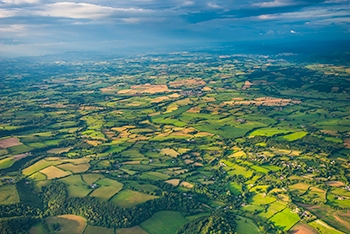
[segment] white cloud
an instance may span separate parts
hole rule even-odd
[[[221,9],[222,7],[216,4],[211,3],[207,3],[207,5],[211,8],[217,9]]]
[[[290,33],[295,34],[297,34],[297,32],[293,30],[290,30]]]
[[[5,18],[12,17],[17,15],[17,11],[15,10],[0,9],[0,18]]]
[[[3,0],[2,2],[6,4],[13,5],[31,4],[36,4],[40,2],[40,0]]]
[[[278,18],[276,16],[272,15],[261,15],[257,17],[258,19],[267,20]]]
[[[263,2],[252,4],[255,6],[257,6],[263,8],[269,8],[280,7],[296,5],[298,3],[287,0],[275,0],[271,2]]]
[[[350,17],[350,14],[349,7],[345,8],[312,8],[307,10],[295,12],[282,13],[274,14],[261,15],[256,18],[264,20],[277,19],[283,19],[295,21],[299,20],[314,19],[322,18],[325,19],[335,17]]]
[[[87,3],[62,2],[57,3],[44,5],[40,10],[34,12],[34,14],[42,16],[59,17],[71,18],[76,19],[95,19],[108,17],[112,16],[121,17],[119,18],[125,17],[130,14],[149,13],[153,11],[137,8],[117,8],[109,7]]]

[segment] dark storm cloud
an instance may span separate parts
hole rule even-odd
[[[348,0],[273,0],[269,1],[245,0],[216,0],[210,1],[200,0],[122,0],[118,1],[106,0],[68,0],[64,1],[52,0],[2,0],[0,4],[0,52],[10,53],[23,52],[23,48],[27,49],[28,53],[39,52],[37,53],[57,52],[74,48],[99,50],[101,46],[117,48],[121,47],[125,48],[132,45],[140,46],[145,45],[165,45],[173,43],[195,43],[199,41],[210,43],[214,41],[281,39],[295,38],[312,40],[314,37],[327,39],[331,32],[333,37],[339,37],[339,39],[349,39],[349,33],[350,5]]]

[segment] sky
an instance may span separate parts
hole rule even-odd
[[[0,57],[40,55],[62,53],[73,51],[86,52],[110,52],[117,53],[121,51],[154,50],[170,48],[174,49],[187,48],[207,48],[235,42],[275,43],[284,44],[300,42],[329,41],[350,41],[350,0],[177,0],[67,0],[63,1],[55,0],[0,0]]]

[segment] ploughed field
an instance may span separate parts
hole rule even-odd
[[[182,233],[185,227],[189,230],[229,230],[242,234],[249,233],[350,233],[350,219],[347,213],[350,208],[349,168],[350,164],[350,120],[349,91],[350,67],[345,62],[349,55],[343,54],[343,60],[334,61],[327,57],[310,61],[301,57],[222,56],[198,54],[171,54],[91,62],[32,62],[32,66],[20,61],[1,61],[5,66],[0,72],[3,81],[0,97],[0,233],[20,232],[45,233]],[[39,77],[35,71],[39,67],[41,72]]]

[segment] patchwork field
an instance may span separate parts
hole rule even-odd
[[[112,196],[118,192],[123,188],[123,184],[117,181],[106,178],[102,179],[101,179],[96,182],[100,187],[99,187],[93,191],[90,195],[91,196],[107,199],[111,198]]]
[[[11,185],[10,184],[6,185],[0,186],[0,204],[2,205],[11,204],[19,202],[19,195],[18,193],[15,185]]]
[[[129,208],[137,204],[145,202],[152,199],[156,199],[157,197],[158,196],[154,196],[131,190],[127,189],[125,189],[115,195],[111,200],[111,201],[121,207],[125,208]]]
[[[101,233],[106,234],[114,234],[114,229],[112,228],[108,228],[96,226],[93,226],[87,225],[83,233],[84,234],[97,234]]]
[[[59,216],[49,217],[45,219],[45,220],[49,227],[54,223],[58,223],[60,228],[60,230],[56,233],[63,234],[82,234],[85,228],[86,224],[86,220],[83,218],[78,216],[72,215],[61,215]],[[52,230],[50,231],[55,231],[53,230]]]
[[[187,222],[187,221],[179,212],[171,211],[160,211],[162,212],[158,212],[149,219],[139,225],[144,229],[144,230],[150,234],[157,234],[172,233],[176,233],[177,229]]]
[[[9,138],[1,140],[0,141],[0,148],[9,148],[15,146],[21,145],[21,142],[20,144],[19,139],[12,137],[13,138]]]
[[[49,166],[39,172],[46,175],[47,179],[51,179],[64,177],[69,175],[72,173],[65,171],[64,171],[54,166]]]

